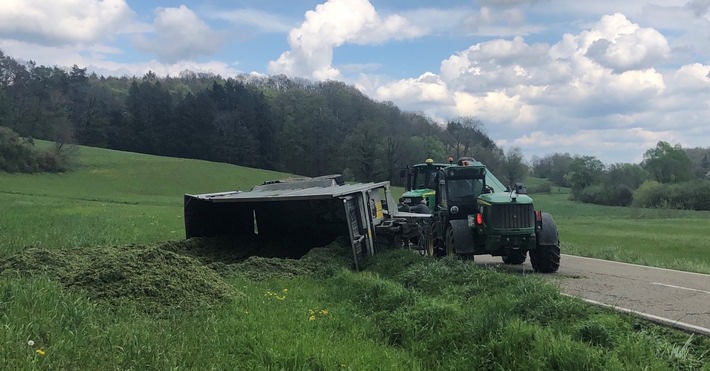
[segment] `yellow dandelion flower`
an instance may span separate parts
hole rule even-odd
[[[326,309],[324,309],[319,312],[323,315],[328,315],[329,313],[330,312]]]
[[[308,320],[310,321],[314,321],[316,319],[315,315],[310,315],[312,316],[309,316]]]
[[[36,349],[36,353],[41,356],[44,356],[45,355],[45,351],[41,349]]]
[[[287,293],[289,291],[287,290],[289,289],[286,288],[282,289],[283,294],[284,293]]]
[[[309,309],[309,315],[311,315],[311,316],[315,314],[315,311],[311,309]]]
[[[285,300],[286,298],[286,296],[277,296],[277,299],[280,300]]]

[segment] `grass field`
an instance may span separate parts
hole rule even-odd
[[[710,339],[690,336],[590,306],[562,295],[534,275],[511,276],[452,259],[432,260],[401,251],[391,251],[368,259],[364,273],[349,270],[347,249],[342,244],[315,250],[313,257],[289,261],[255,258],[242,262],[214,261],[213,257],[185,254],[182,212],[182,194],[248,189],[264,180],[282,178],[283,174],[208,162],[166,158],[81,147],[79,168],[70,173],[58,175],[0,174],[0,350],[0,370],[76,369],[167,370],[177,369],[322,370],[496,370],[503,369],[558,370],[710,370]],[[707,245],[708,214],[598,207],[568,202],[565,194],[533,195],[539,207],[552,212],[560,228],[564,252],[612,258],[703,271],[708,267]]]
[[[0,202],[3,206],[0,227],[0,233],[5,237],[0,255],[12,253],[27,246],[73,247],[133,243],[145,243],[184,238],[184,222],[182,218],[183,195],[234,190],[248,190],[265,180],[284,178],[286,174],[209,162],[152,156],[85,147],[80,147],[80,166],[71,173],[34,175],[22,174],[0,174]]]
[[[566,193],[546,195],[532,195],[537,207],[552,213],[560,232],[563,253],[690,271],[710,274],[710,212],[661,209],[648,209],[602,206],[570,202]]]

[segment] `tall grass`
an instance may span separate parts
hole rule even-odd
[[[472,263],[445,259],[439,262],[402,251],[394,251],[369,260],[366,271],[357,273],[344,269],[329,276],[278,278],[255,281],[234,274],[225,278],[240,294],[218,306],[154,317],[130,306],[107,307],[93,303],[79,293],[67,292],[50,280],[0,278],[0,317],[5,325],[0,329],[0,361],[4,369],[161,369],[410,370],[530,369],[535,370],[707,370],[710,339],[673,333],[563,296],[535,276],[512,276],[481,268]],[[402,267],[395,262],[410,262]]]

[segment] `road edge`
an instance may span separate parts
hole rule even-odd
[[[569,294],[561,293],[561,295],[579,299],[587,303],[598,306],[612,309],[619,312],[631,314],[658,324],[679,329],[691,333],[710,337],[710,329],[662,317],[634,310],[600,302]]]

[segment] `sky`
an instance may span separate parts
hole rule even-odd
[[[595,156],[606,164],[642,161],[644,152],[661,140],[686,147],[710,147],[710,0],[470,0],[466,1],[380,0],[49,0],[0,0],[0,48],[8,57],[49,66],[71,67],[75,65],[104,76],[141,76],[150,70],[161,76],[177,76],[181,71],[208,72],[227,77],[243,74],[270,75],[282,74],[316,81],[337,80],[353,86],[376,101],[390,101],[403,110],[423,113],[439,123],[465,118],[480,119],[487,134],[506,151],[518,146],[528,159],[559,153]]]

